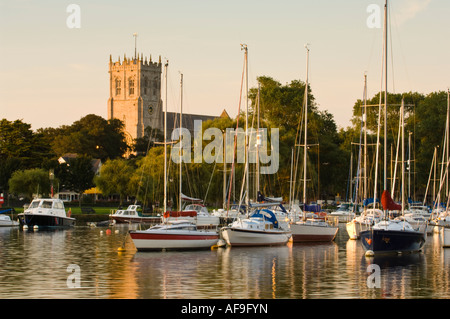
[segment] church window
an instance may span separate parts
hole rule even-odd
[[[134,79],[130,78],[129,81],[129,95],[133,95],[134,93],[135,83]]]
[[[121,81],[120,79],[116,79],[115,82],[115,93],[116,95],[120,95],[121,93]]]

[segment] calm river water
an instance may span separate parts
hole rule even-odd
[[[341,225],[335,242],[324,244],[289,244],[283,247],[241,248],[221,248],[214,250],[181,252],[136,252],[132,242],[127,235],[128,228],[137,226],[120,225],[113,227],[109,235],[106,228],[94,228],[79,226],[67,230],[51,231],[23,231],[18,228],[0,228],[0,299],[120,299],[275,299],[335,299],[339,298],[360,299],[410,299],[414,298],[441,299],[450,298],[450,249],[442,249],[440,233],[429,235],[423,252],[409,255],[367,259],[359,241],[349,240],[344,225]],[[377,275],[368,285],[368,278],[376,274],[369,270],[370,265],[379,266]],[[117,251],[124,243],[126,251],[122,252]]]

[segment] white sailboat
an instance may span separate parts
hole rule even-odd
[[[175,220],[166,221],[161,224],[150,228],[146,230],[135,230],[129,231],[130,236],[135,246],[138,251],[159,250],[173,249],[177,250],[209,248],[216,244],[219,240],[219,233],[216,231],[205,231],[198,228],[197,221],[186,220],[175,218]],[[165,191],[166,189],[166,137],[164,143],[164,159],[165,163],[164,180]],[[182,200],[181,185],[181,148],[180,151],[180,193],[179,206],[181,211]],[[166,192],[164,198],[164,215],[167,219],[166,200]],[[183,75],[181,75],[181,100],[182,102],[183,79]],[[181,117],[182,111],[182,103],[181,101],[180,124],[180,130],[182,127]],[[167,78],[167,69],[168,65],[166,62],[166,80]],[[180,149],[181,147],[181,135],[180,137]],[[194,211],[197,220],[197,212]],[[166,102],[166,113],[167,111],[167,100]],[[166,129],[166,122],[164,126]]]
[[[333,241],[336,236],[339,229],[337,225],[330,225],[327,221],[310,218],[302,218],[302,220],[297,221],[297,216],[291,216],[290,228],[292,232],[292,242],[310,242],[329,241]],[[305,93],[305,103],[304,116],[305,120],[304,124],[305,128],[304,133],[304,159],[303,166],[304,164],[303,193],[303,202],[306,206],[306,196],[307,166],[307,150],[308,146],[307,142],[308,106],[308,78],[309,56],[309,49],[307,45],[305,45],[307,52],[306,74]]]
[[[246,71],[246,97],[247,101],[246,118],[246,137],[245,150],[246,154],[244,182],[246,187],[245,198],[245,204],[247,211],[247,218],[239,218],[227,226],[221,229],[221,234],[226,243],[231,246],[261,246],[284,245],[288,242],[291,236],[291,230],[281,227],[273,211],[268,207],[263,208],[259,206],[254,210],[250,212],[249,193],[248,149],[248,61],[248,49],[246,44],[240,46],[244,52],[244,60]]]

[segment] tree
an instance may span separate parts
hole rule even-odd
[[[52,153],[49,145],[41,134],[35,133],[31,130],[31,125],[18,120],[12,122],[5,119],[0,120],[0,191],[6,192],[9,188],[8,181],[11,177],[14,171],[20,169],[24,170],[33,168],[40,167],[43,161],[54,156]]]
[[[36,169],[21,170],[15,171],[9,181],[9,188],[12,193],[18,194],[24,194],[30,201],[34,194],[40,195],[38,194],[48,195],[50,192],[50,183],[49,172],[42,169],[34,168]]]
[[[74,158],[69,159],[67,163],[60,165],[59,169],[54,174],[59,177],[61,181],[60,187],[75,191],[79,194],[80,202],[81,207],[81,197],[84,192],[95,185],[93,181],[95,174],[92,163],[92,160],[89,156],[81,155]]]
[[[98,158],[103,161],[107,159],[113,159],[122,156],[127,152],[128,148],[123,130],[123,122],[116,119],[112,119],[108,121],[99,116],[93,114],[89,114],[74,123],[70,126],[63,126],[55,130],[51,129],[46,131],[47,136],[52,137],[52,147],[55,153],[61,156],[67,153],[73,153],[85,155],[94,158]]]
[[[103,164],[99,176],[94,177],[94,183],[100,190],[103,194],[107,195],[120,194],[120,205],[122,205],[124,199],[129,193],[129,183],[133,173],[133,169],[125,159],[117,158],[119,159],[108,160]]]

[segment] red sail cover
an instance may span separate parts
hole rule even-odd
[[[395,203],[387,190],[384,190],[382,194],[381,201],[382,205],[384,210],[401,210],[402,208],[402,206]]]

